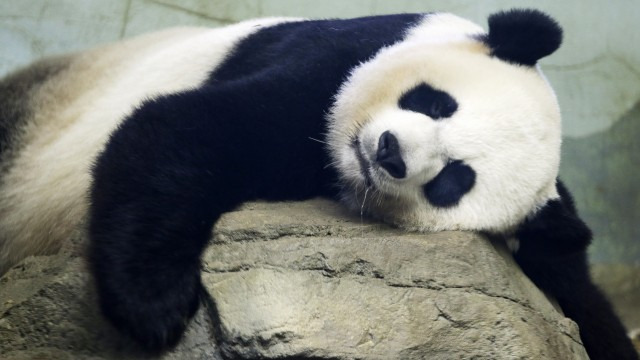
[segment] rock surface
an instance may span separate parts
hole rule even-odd
[[[169,359],[279,358],[284,359],[538,359],[544,358],[587,359],[574,323],[560,314],[552,304],[521,272],[503,246],[471,233],[445,232],[425,235],[406,233],[351,216],[334,203],[322,200],[304,202],[272,204],[252,203],[224,216],[215,229],[212,243],[203,258],[203,281],[212,296],[198,312],[181,344],[159,358]],[[79,230],[58,255],[29,258],[0,279],[0,354],[2,359],[129,359],[148,358],[133,344],[119,335],[100,317],[90,278],[82,257],[84,235]]]

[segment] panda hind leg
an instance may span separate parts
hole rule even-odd
[[[587,257],[587,248],[591,241],[592,235],[585,223],[579,218],[571,195],[559,180],[557,185],[560,198],[551,201],[531,218],[527,219],[516,232],[516,237],[519,241],[519,247],[514,256],[524,272],[538,287],[555,297],[566,316],[576,322],[580,331],[580,335],[589,356],[592,360],[610,359],[633,360],[638,359],[638,354],[627,335],[624,327],[609,302],[601,291],[593,282],[590,275]]]
[[[609,302],[601,291],[592,281],[589,274],[586,252],[579,252],[574,254],[551,259],[527,258],[516,254],[516,259],[526,274],[538,286],[553,296],[557,301],[566,316],[575,321],[579,328],[581,338],[591,360],[620,359],[638,360],[638,355],[626,333],[624,326],[618,318]]]

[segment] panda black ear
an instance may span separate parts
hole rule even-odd
[[[562,40],[562,29],[554,19],[541,11],[530,9],[514,9],[493,14],[488,19],[489,32],[487,36],[483,39],[491,49],[491,54],[496,57],[509,62],[523,65],[532,66],[540,59],[552,53],[558,49]]]

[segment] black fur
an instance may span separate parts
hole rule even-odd
[[[319,196],[337,196],[336,177],[324,148],[310,138],[322,140],[325,129],[324,117],[340,85],[353,67],[367,60],[381,48],[402,40],[405,30],[423,15],[396,15],[345,20],[333,20],[287,23],[263,29],[243,40],[201,88],[147,101],[122,123],[114,133],[93,168],[89,230],[91,240],[89,254],[103,313],[120,329],[151,351],[161,350],[176,343],[197,307],[201,287],[199,258],[209,238],[211,229],[221,214],[250,199],[296,200]],[[523,269],[538,285],[557,297],[567,314],[581,326],[587,349],[593,358],[604,358],[603,349],[610,345],[629,359],[628,343],[615,316],[589,279],[584,252],[591,235],[578,218],[567,194],[563,192],[562,201],[550,204],[520,227],[521,250],[516,256]],[[425,189],[426,197],[437,206],[452,206],[474,185],[475,171],[459,161],[453,161]],[[509,59],[531,60],[533,56],[527,55]],[[493,55],[514,54],[500,50]]]
[[[517,9],[491,15],[488,20],[489,30],[488,35],[484,39],[492,51],[492,55],[509,62],[530,66],[535,65],[538,60],[552,53],[559,48],[562,40],[562,30],[555,20],[540,11],[527,9]]]
[[[90,258],[104,314],[119,328],[128,333],[150,350],[158,350],[176,343],[197,306],[200,288],[199,257],[210,236],[211,228],[220,215],[251,199],[294,200],[336,195],[336,176],[332,169],[325,166],[329,159],[321,144],[310,139],[323,139],[324,117],[336,92],[350,69],[371,57],[381,48],[401,40],[406,29],[423,15],[396,15],[347,20],[333,20],[287,23],[264,29],[242,41],[233,52],[200,89],[148,101],[132,114],[113,135],[94,167],[90,214]]]
[[[609,359],[613,360],[638,359],[638,355],[626,334],[624,327],[601,292],[592,282],[589,271],[586,251],[592,236],[590,231],[578,216],[571,196],[563,184],[559,181],[557,185],[560,199],[551,201],[534,216],[521,225],[517,231],[516,236],[520,241],[520,247],[515,255],[515,259],[529,278],[538,286],[555,297],[565,314],[579,325],[580,335],[591,360]]]
[[[449,207],[454,206],[459,202],[462,197],[472,189],[475,182],[476,173],[473,169],[459,160],[455,160],[449,162],[440,172],[437,176],[427,183],[423,188],[425,196],[432,205],[439,207]]]
[[[458,107],[457,103],[453,97],[447,93],[440,90],[437,90],[424,83],[417,86],[403,95],[398,102],[400,108],[424,114],[434,120],[436,120],[450,117],[454,114]]]

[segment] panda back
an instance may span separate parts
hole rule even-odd
[[[96,157],[104,147],[112,131],[136,108],[148,99],[167,94],[189,90],[200,86],[240,40],[262,28],[288,20],[282,17],[249,21],[219,29],[195,28],[177,28],[149,34],[83,52],[41,61],[8,76],[0,82],[0,119],[0,274],[28,255],[56,251],[61,240],[67,237],[85,215],[87,207],[86,193],[90,184],[90,169]]]

